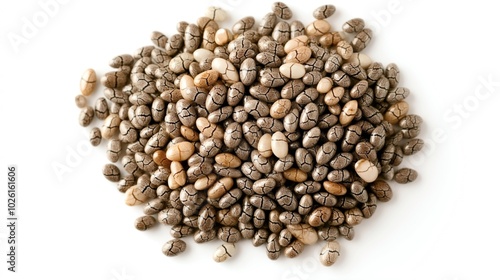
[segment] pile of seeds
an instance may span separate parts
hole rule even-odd
[[[405,99],[410,93],[409,89],[399,86],[399,69],[393,62],[385,67],[362,52],[370,41],[372,32],[359,17],[349,20],[336,32],[327,20],[336,11],[333,5],[321,5],[314,12],[315,21],[305,27],[300,21],[290,21],[293,12],[283,2],[276,2],[257,26],[252,16],[242,18],[229,29],[218,27],[227,17],[223,10],[213,7],[195,23],[180,22],[177,27],[178,33],[168,37],[157,30],[150,35],[153,45],[141,47],[132,55],[124,54],[111,59],[110,66],[117,69],[107,73],[99,80],[105,88],[93,107],[87,105],[87,97],[94,91],[98,78],[92,69],[86,70],[81,79],[81,95],[76,96],[76,103],[81,109],[80,124],[85,127],[92,123],[94,116],[105,123],[90,130],[90,141],[95,146],[107,139],[107,156],[111,163],[104,165],[103,174],[109,180],[117,183],[119,191],[124,192],[126,205],[144,205],[144,216],[137,218],[135,225],[138,230],[146,230],[159,222],[171,226],[172,239],[163,246],[163,254],[173,256],[185,251],[186,244],[181,238],[191,235],[198,244],[217,238],[224,242],[214,254],[214,261],[221,262],[235,254],[235,242],[249,238],[255,246],[265,245],[268,258],[275,260],[281,255],[296,257],[306,245],[325,239],[326,243],[320,253],[320,262],[331,266],[340,254],[338,235],[350,240],[354,238],[354,226],[373,215],[379,201],[388,202],[394,193],[387,181],[394,180],[398,183],[413,182],[418,172],[408,168],[398,168],[404,157],[422,149],[423,141],[417,138],[422,120],[418,115],[408,114],[409,106]]]

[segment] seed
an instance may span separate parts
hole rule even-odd
[[[360,18],[353,18],[344,23],[344,24],[342,27],[343,31],[347,33],[352,33],[359,32],[364,29],[365,24],[364,20]]]
[[[378,176],[378,172],[376,167],[373,163],[368,160],[364,159],[363,159],[356,161],[355,168],[356,172],[364,181],[369,183],[375,181]]]
[[[165,243],[162,248],[163,253],[167,256],[175,256],[185,251],[186,247],[186,243],[183,240],[179,239],[174,239]]]
[[[112,164],[107,164],[102,168],[102,172],[106,179],[107,179],[112,182],[118,182],[120,179],[120,171],[116,165]]]
[[[88,69],[83,72],[80,82],[80,90],[82,95],[85,96],[89,96],[94,92],[96,85],[97,79],[95,70],[94,70],[90,68]]]
[[[168,160],[175,161],[184,161],[188,159],[194,152],[195,149],[193,144],[189,142],[180,142],[170,147],[166,152],[166,156]]]
[[[315,9],[313,13],[313,17],[319,20],[328,18],[334,14],[336,10],[335,6],[333,5],[322,5]]]
[[[395,172],[394,177],[394,179],[397,183],[404,184],[406,183],[415,181],[418,175],[418,174],[415,170],[408,168],[403,168]]]
[[[293,79],[299,79],[303,77],[305,73],[305,69],[303,65],[298,63],[285,63],[279,67],[279,70],[285,77]]]
[[[205,16],[219,22],[222,21],[224,21],[227,17],[227,13],[222,9],[218,7],[211,6],[209,7],[208,7],[205,13]]]
[[[325,34],[330,31],[331,26],[328,22],[328,21],[322,19],[318,19],[306,27],[306,34],[309,36],[320,36]]]
[[[223,262],[230,258],[235,254],[236,250],[235,244],[233,243],[226,243],[219,246],[214,253],[213,257],[214,261],[219,262]]]
[[[294,225],[290,224],[291,225],[287,225],[287,229],[291,232],[293,236],[303,243],[308,245],[316,243],[318,240],[318,236],[316,230],[309,225],[307,224],[298,224]]]
[[[95,127],[91,129],[89,138],[92,146],[97,146],[101,143],[102,137],[100,129],[96,127]]]
[[[340,246],[338,242],[336,241],[329,241],[322,249],[320,255],[320,260],[322,264],[326,266],[330,266],[334,264],[340,255]]]
[[[294,15],[293,14],[291,10],[285,3],[281,2],[274,2],[272,5],[272,10],[276,16],[282,19],[287,20],[292,19],[290,18]]]
[[[384,115],[384,119],[390,123],[393,124],[399,123],[397,122],[407,115],[409,108],[409,107],[408,103],[404,101],[400,101],[400,102],[394,104],[388,108],[386,113]]]
[[[136,229],[141,230],[139,231],[144,231],[152,227],[157,223],[156,219],[152,216],[143,216],[136,219],[135,224]]]

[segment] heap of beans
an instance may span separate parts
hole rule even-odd
[[[81,95],[76,96],[76,104],[81,108],[80,125],[89,127],[94,117],[103,121],[103,126],[90,129],[90,142],[96,146],[107,139],[107,156],[111,162],[103,167],[103,174],[109,180],[117,183],[119,191],[124,192],[126,205],[144,205],[144,216],[137,218],[135,225],[138,230],[145,230],[159,223],[171,226],[172,239],[163,246],[163,254],[173,256],[185,251],[186,243],[180,239],[191,235],[198,244],[218,238],[224,242],[214,254],[214,261],[221,262],[234,255],[235,243],[243,239],[251,239],[254,246],[265,245],[268,258],[275,260],[282,254],[292,258],[301,253],[305,245],[323,240],[327,242],[320,253],[320,262],[331,266],[340,254],[339,235],[350,241],[354,236],[354,226],[373,215],[379,201],[388,202],[394,193],[387,181],[406,183],[417,179],[417,172],[409,168],[398,168],[404,157],[422,149],[423,141],[417,138],[422,120],[418,115],[409,114],[409,106],[405,99],[410,93],[409,89],[399,86],[399,68],[393,63],[383,66],[362,52],[370,41],[372,33],[360,18],[349,19],[339,31],[333,31],[327,19],[335,13],[334,5],[323,5],[314,10],[315,21],[305,27],[300,21],[290,21],[293,12],[283,2],[276,2],[257,26],[252,16],[241,18],[229,30],[218,26],[227,16],[223,10],[213,7],[195,23],[179,22],[176,33],[169,37],[156,31],[151,34],[152,45],[142,47],[133,54],[124,54],[111,59],[110,66],[117,69],[107,73],[101,78],[104,96],[97,99],[94,107],[87,105],[87,97],[94,91],[98,78],[92,69],[86,70],[81,79]]]

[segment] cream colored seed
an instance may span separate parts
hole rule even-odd
[[[334,84],[333,79],[329,77],[323,77],[318,83],[316,87],[318,93],[323,94],[324,94],[330,91],[332,88]]]
[[[292,102],[288,99],[279,99],[273,103],[270,109],[270,116],[276,119],[281,119],[285,117],[289,112],[291,108]]]
[[[196,61],[201,63],[202,62],[208,59],[215,57],[215,54],[211,51],[203,48],[199,48],[193,52],[193,56]]]
[[[131,187],[125,192],[125,201],[126,205],[131,206],[138,205],[144,203],[148,200],[148,197],[140,191],[140,189],[136,186],[138,185],[135,185]]]
[[[167,150],[166,155],[167,159],[168,159],[172,161],[184,161],[186,160],[194,153],[195,149],[194,145],[189,142],[185,141],[173,145]]]
[[[226,167],[232,168],[236,168],[240,166],[241,164],[241,159],[240,159],[236,156],[234,154],[228,153],[221,153],[215,156],[215,161],[219,164]]]
[[[279,131],[277,132],[276,132],[272,135],[271,144],[272,151],[274,155],[280,159],[285,158],[288,154],[288,148],[289,150],[287,139],[283,132]]]
[[[325,104],[329,106],[332,106],[338,104],[342,98],[345,93],[345,89],[342,87],[336,87],[326,93],[325,96]]]
[[[233,243],[225,243],[218,247],[214,253],[213,257],[214,261],[219,262],[223,262],[230,258],[235,254],[236,250],[235,244]]]
[[[339,196],[345,195],[347,191],[346,187],[342,184],[329,181],[324,181],[323,184],[324,189],[328,192],[334,195]]]
[[[196,126],[202,135],[206,137],[206,138],[210,138],[223,139],[224,135],[224,132],[222,128],[215,124],[209,122],[207,118],[201,117],[199,117],[196,121]]]
[[[193,88],[195,86],[193,77],[189,75],[183,75],[180,79],[179,84],[179,88],[184,99],[188,99],[188,100],[190,99],[185,97],[189,95],[188,94],[187,92],[189,88]]]
[[[97,79],[95,70],[89,68],[82,74],[80,84],[80,88],[82,95],[86,96],[90,96],[94,91],[96,86]]]
[[[232,40],[233,40],[233,35],[230,30],[223,28],[221,28],[217,30],[215,34],[215,41],[217,45],[222,46],[228,43]]]
[[[224,21],[227,17],[227,13],[222,9],[219,7],[211,6],[206,10],[205,15],[205,16],[212,19],[216,21]]]
[[[219,76],[219,73],[215,70],[211,69],[203,72],[197,75],[194,79],[194,85],[198,87],[208,88],[209,87],[213,86],[217,80]]]
[[[291,181],[300,183],[306,181],[307,179],[307,173],[297,168],[291,168],[283,172],[283,176],[286,177],[284,178]]]
[[[285,63],[279,67],[279,70],[282,75],[288,78],[294,79],[298,79],[302,78],[305,74],[305,69],[304,65],[297,63]]]
[[[303,243],[307,245],[315,244],[318,240],[318,236],[316,230],[308,224],[298,224],[294,225],[287,225],[287,229],[291,232],[293,236]]]
[[[398,123],[399,121],[400,120],[406,116],[409,110],[409,105],[408,103],[404,101],[400,101],[400,102],[394,104],[389,107],[384,115],[384,120],[388,121],[389,123],[394,124]]]
[[[218,57],[213,59],[212,64],[212,69],[213,69],[221,74],[222,79],[228,82],[229,83],[235,83],[239,81],[239,75],[238,71],[232,63],[227,60]]]
[[[232,188],[234,184],[233,178],[229,177],[223,177],[217,181],[208,189],[207,194],[208,198],[215,199],[219,198],[229,191]]]
[[[307,46],[301,46],[288,53],[284,61],[286,63],[304,63],[309,60],[312,54],[312,50]]]
[[[365,182],[370,183],[376,180],[378,176],[378,171],[377,167],[373,163],[368,160],[364,159],[359,159],[355,164],[355,170],[359,177],[365,181]]]
[[[273,152],[271,147],[272,135],[268,133],[266,133],[260,137],[258,144],[257,149],[262,156],[267,158],[271,156],[272,156]]]
[[[180,187],[185,185],[187,180],[187,176],[185,171],[181,163],[177,161],[172,161],[170,167],[171,172],[170,176],[177,186]],[[172,189],[173,189],[170,185],[168,186]],[[169,177],[169,180],[170,182],[170,178]]]
[[[330,113],[337,116],[341,114],[342,108],[341,109],[340,104],[336,104],[334,105],[328,106],[328,109]]]
[[[358,103],[356,100],[352,100],[348,102],[347,102],[342,109],[339,119],[340,124],[344,126],[350,123],[354,118],[356,114],[358,107]]]
[[[309,37],[306,35],[300,35],[290,40],[285,43],[284,48],[285,53],[287,53],[287,54],[299,47],[303,46],[307,46],[309,42]]]
[[[195,189],[198,190],[203,190],[207,189],[213,185],[217,180],[217,175],[212,173],[211,174],[205,175],[198,179],[196,181],[194,184]]]
[[[306,27],[306,34],[310,36],[320,36],[325,34],[330,31],[331,27],[330,23],[328,21],[324,20],[316,20],[310,24]]]
[[[104,121],[103,125],[101,129],[101,134],[104,139],[110,139],[115,135],[117,134],[119,130],[119,126],[121,122],[121,120],[117,114],[110,114]]]
[[[372,59],[367,55],[364,53],[355,53],[349,58],[348,62],[354,63],[355,64],[359,64],[361,67],[362,68],[366,70],[372,63]]]
[[[338,242],[334,240],[335,241],[329,241],[322,249],[320,255],[320,261],[323,265],[328,266],[330,266],[334,264],[340,255],[340,246]]]

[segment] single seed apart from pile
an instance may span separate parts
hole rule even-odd
[[[176,34],[153,31],[150,35],[151,44],[138,48],[134,53],[117,55],[108,63],[113,69],[100,77],[104,97],[97,97],[93,106],[89,106],[87,98],[96,89],[97,77],[93,69],[86,70],[81,77],[81,94],[76,95],[75,103],[80,110],[79,124],[86,127],[97,121],[103,124],[89,127],[91,145],[97,146],[105,140],[109,162],[101,172],[109,180],[116,183],[128,206],[143,205],[144,215],[135,220],[137,230],[146,230],[158,223],[171,226],[172,239],[161,248],[166,256],[174,256],[186,250],[186,243],[180,239],[192,235],[197,244],[217,239],[224,242],[213,254],[214,261],[222,262],[235,255],[235,243],[243,239],[251,239],[254,246],[265,245],[267,256],[274,261],[282,254],[290,258],[297,257],[307,246],[322,240],[326,242],[320,253],[320,262],[327,266],[334,264],[341,253],[338,238],[353,239],[355,226],[372,216],[380,203],[388,202],[397,194],[390,181],[404,184],[417,180],[418,172],[404,166],[404,158],[423,150],[424,140],[417,138],[424,122],[420,116],[412,114],[407,99],[411,90],[400,84],[400,70],[396,63],[381,64],[363,51],[372,40],[373,33],[362,18],[348,19],[339,29],[329,21],[337,9],[332,5],[323,5],[313,10],[314,21],[305,24],[297,20],[288,22],[294,15],[284,2],[275,2],[259,23],[253,16],[241,17],[229,30],[218,25],[229,16],[221,8],[211,7],[194,22],[179,21]]]

